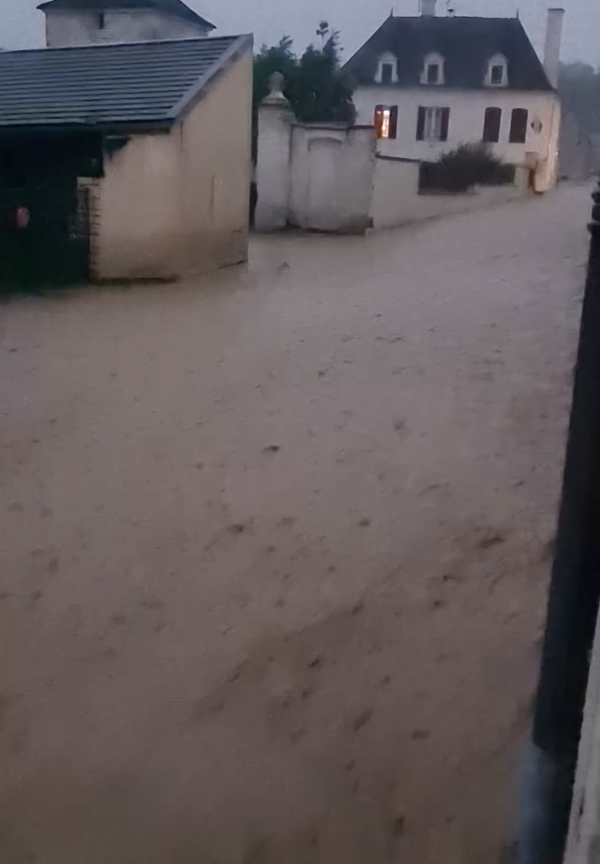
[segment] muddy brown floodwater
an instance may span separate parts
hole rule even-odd
[[[3,864],[456,864],[495,861],[509,833],[515,764],[530,714],[562,460],[587,240],[588,188],[567,187],[546,198],[367,238],[279,237],[254,240],[252,268],[224,272],[192,284],[81,291],[12,300],[1,305],[1,371],[0,800],[0,859]]]

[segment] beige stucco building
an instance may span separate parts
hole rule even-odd
[[[54,252],[44,272],[53,267],[57,252],[66,261],[78,242],[78,260],[83,267],[82,251],[85,247],[85,274],[94,280],[145,279],[170,280],[247,260],[251,163],[252,38],[240,37],[124,44],[0,54],[0,153],[4,165],[14,165],[26,184],[17,192],[11,192],[10,205],[30,214],[16,234],[15,255],[21,254],[24,240],[41,252],[48,247],[48,208],[58,206],[53,228]],[[48,176],[48,195],[60,188],[66,190],[59,203],[39,200],[39,172]],[[10,98],[11,82],[22,81],[19,103]],[[39,156],[45,145],[54,154],[50,164]],[[0,187],[0,208],[7,204]],[[44,207],[44,221],[36,218]]]

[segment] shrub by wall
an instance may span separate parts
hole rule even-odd
[[[425,162],[421,164],[419,179],[419,192],[444,192],[457,194],[466,193],[476,186],[491,186],[512,185],[515,180],[515,166],[507,164],[492,153],[487,144],[463,144],[454,150],[444,154],[435,162]]]

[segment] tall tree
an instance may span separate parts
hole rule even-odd
[[[263,46],[254,59],[254,107],[258,107],[269,91],[269,80],[274,72],[281,72],[284,77],[283,92],[290,102],[297,119],[303,122],[331,121],[349,123],[354,122],[356,113],[352,99],[352,88],[340,73],[339,32],[330,30],[328,22],[322,20],[316,33],[324,40],[321,48],[310,45],[299,59],[294,53],[292,40],[286,36],[276,45],[271,47]]]
[[[352,89],[347,81],[340,73],[339,44],[339,31],[332,31],[322,49],[318,49],[311,45],[306,49],[297,66],[290,76],[287,85],[286,94],[290,100],[296,116],[301,122],[332,122],[354,123],[356,112],[352,97]]]

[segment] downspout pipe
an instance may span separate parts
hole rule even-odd
[[[593,194],[590,249],[581,323],[555,551],[550,584],[546,627],[531,738],[525,760],[520,793],[519,832],[516,854],[517,864],[561,864],[564,855],[591,653],[600,599],[600,186]]]

